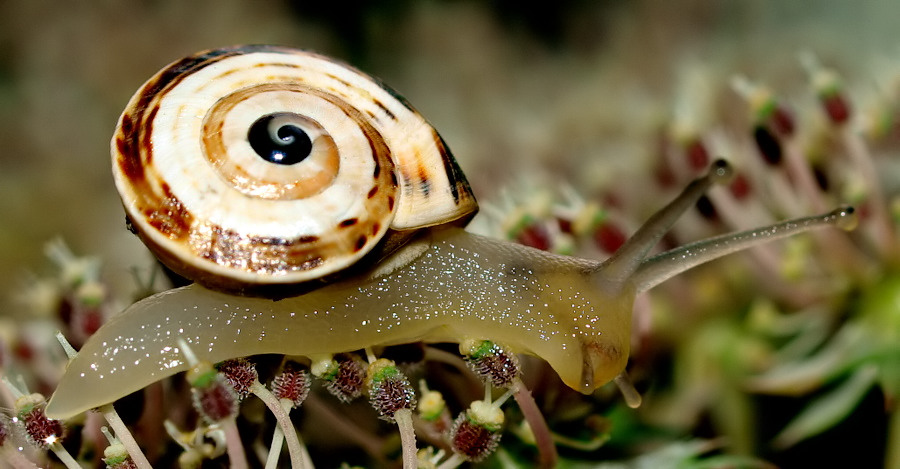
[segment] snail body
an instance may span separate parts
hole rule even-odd
[[[174,63],[157,74],[138,91],[121,118],[112,146],[114,174],[131,225],[162,263],[197,283],[145,298],[112,319],[91,337],[70,363],[46,409],[47,416],[63,419],[112,401],[189,367],[178,344],[183,339],[199,359],[212,362],[264,353],[313,356],[409,342],[458,342],[468,339],[494,340],[517,352],[533,354],[547,361],[567,385],[586,394],[623,373],[628,357],[634,296],[693,266],[757,244],[821,226],[852,226],[853,209],[843,208],[821,215],[698,242],[648,258],[648,253],[680,215],[693,205],[710,185],[730,179],[731,169],[721,160],[648,221],[611,258],[603,262],[557,255],[468,233],[461,228],[478,208],[467,181],[438,133],[397,94],[361,72],[316,54],[266,46],[244,46],[203,52]]]
[[[67,374],[54,400],[52,410],[62,415],[74,414],[100,402],[108,402],[189,367],[172,338],[182,337],[198,355],[213,363],[235,357],[271,353],[314,356],[375,346],[425,341],[458,342],[464,337],[489,337],[515,350],[540,356],[553,366],[568,385],[580,389],[607,382],[624,368],[628,353],[632,292],[608,297],[582,273],[597,269],[598,264],[470,234],[458,228],[434,229],[409,246],[413,258],[387,273],[372,272],[363,276],[333,283],[304,294],[276,301],[212,291],[196,284],[169,291],[140,302],[104,326],[103,337],[131,337],[123,341],[89,341],[75,359],[92,365]]]

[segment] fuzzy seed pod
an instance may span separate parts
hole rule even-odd
[[[449,437],[453,451],[459,454],[469,461],[474,462],[481,461],[495,451],[499,443],[504,417],[502,411],[497,407],[482,401],[474,401],[467,411],[460,413],[451,428]]]
[[[370,403],[382,419],[393,422],[395,413],[402,409],[413,409],[416,405],[416,399],[414,390],[408,379],[397,367],[392,360],[379,359],[369,365],[367,378]]]
[[[460,344],[460,350],[471,370],[485,381],[496,387],[507,388],[511,386],[514,380],[518,378],[520,371],[517,356],[494,342],[488,341],[479,341],[467,340]]]
[[[292,402],[293,407],[298,407],[304,402],[308,395],[310,387],[310,377],[307,371],[299,369],[295,365],[288,363],[280,374],[276,376],[272,383],[272,390],[274,395],[279,399],[286,399]]]
[[[248,396],[251,392],[251,387],[258,379],[258,374],[254,364],[244,358],[227,360],[216,365],[217,369],[234,389],[239,399],[242,400]]]
[[[326,364],[314,364],[313,373],[327,382],[326,387],[330,393],[343,402],[347,403],[360,396],[364,388],[366,373],[366,363],[356,355],[346,354],[339,354]]]
[[[17,418],[29,442],[42,449],[49,449],[52,444],[56,443],[63,437],[64,427],[60,421],[48,418],[45,414],[46,400],[41,394],[34,393],[18,398],[15,404]]]
[[[207,363],[201,362],[194,366],[187,374],[187,378],[192,387],[193,403],[195,408],[207,423],[212,424],[237,416],[239,399],[237,393],[222,375]]]

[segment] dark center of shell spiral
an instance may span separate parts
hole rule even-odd
[[[299,126],[291,121],[299,117],[290,113],[272,113],[264,116],[255,121],[251,126],[248,133],[248,141],[255,152],[264,160],[272,163],[284,165],[292,165],[300,162],[310,155],[312,148],[312,142],[308,134]]]

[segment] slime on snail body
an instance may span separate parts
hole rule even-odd
[[[468,233],[459,227],[477,209],[464,178],[441,140],[411,107],[381,84],[319,56],[293,50],[255,46],[208,51],[165,68],[136,95],[120,123],[113,151],[124,206],[143,240],[166,264],[200,283],[145,298],[112,319],[93,335],[70,363],[46,409],[47,416],[64,419],[115,400],[188,367],[178,342],[184,339],[199,359],[211,362],[266,353],[315,356],[410,342],[459,342],[470,338],[496,341],[517,352],[533,354],[548,362],[568,386],[586,394],[621,375],[627,363],[634,296],[693,266],[758,244],[822,226],[852,227],[856,218],[851,208],[697,242],[648,258],[648,253],[683,212],[690,208],[711,185],[729,180],[732,168],[718,160],[707,175],[692,182],[678,197],[652,217],[606,262],[557,255]],[[376,188],[362,187],[364,199],[371,201],[380,190],[389,192],[379,220],[371,221],[365,239],[316,243],[330,236],[318,226],[346,228],[358,222],[339,213],[338,220],[284,221],[299,228],[292,233],[276,223],[275,229],[284,239],[260,231],[273,223],[252,219],[242,222],[216,206],[205,220],[199,209],[210,209],[209,195],[233,190],[240,209],[253,212],[257,196],[248,192],[244,174],[234,183],[235,166],[213,164],[212,172],[224,167],[224,186],[210,186],[186,173],[153,166],[173,157],[149,158],[172,138],[204,133],[174,124],[175,133],[149,137],[131,128],[153,118],[173,86],[197,86],[190,75],[207,70],[210,60],[222,69],[203,80],[234,78],[226,59],[232,56],[245,59],[258,55],[259,69],[273,63],[282,72],[288,62],[327,69],[326,92],[312,86],[309,76],[292,77],[289,84],[256,84],[244,77],[219,99],[207,99],[215,111],[230,97],[275,93],[275,104],[236,121],[250,128],[264,116],[285,117],[304,129],[300,157],[267,143],[263,162],[238,154],[253,166],[246,173],[261,175],[259,187],[275,185],[283,173],[276,166],[301,164],[287,176],[292,181],[304,178],[304,165],[310,160],[313,172],[338,171],[328,177],[311,179],[324,186],[310,194],[265,196],[263,203],[279,207],[325,194],[323,203],[349,203],[349,211],[359,205],[328,193],[327,180],[339,180],[347,166],[357,172],[355,163],[345,161],[347,141],[335,131],[348,132],[348,123],[361,125],[375,169]],[[249,292],[259,294],[258,286],[281,282],[296,270],[302,283],[308,282],[318,268],[327,274],[327,282],[308,287],[304,293],[279,299],[237,295],[244,281]],[[299,93],[301,99],[321,100],[337,114],[340,124],[332,125],[328,117],[285,108],[283,93]],[[298,242],[301,261],[277,262],[275,255]],[[255,151],[245,142],[227,142],[213,147],[240,153]],[[441,209],[440,219],[406,212],[419,205]],[[188,183],[150,180],[165,173],[166,177],[189,177]],[[408,122],[392,130],[393,122],[405,113]],[[187,145],[202,154],[212,148],[195,143]],[[354,107],[338,101],[338,97],[362,101]],[[399,166],[386,183],[383,171]],[[244,60],[236,64],[239,73],[250,65]],[[227,114],[213,118],[233,123],[234,119]],[[394,154],[411,148],[416,156]],[[422,164],[422,169],[404,168],[409,163]],[[146,137],[153,143],[134,149]],[[203,158],[220,162],[229,155]],[[349,257],[334,249],[350,248]],[[135,132],[128,143],[119,137]],[[374,171],[370,161],[362,173]],[[244,222],[250,233],[239,233]]]

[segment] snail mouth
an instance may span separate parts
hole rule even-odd
[[[582,344],[582,365],[579,389],[583,394],[590,394],[599,387],[611,381],[624,370],[627,360],[627,352],[613,345],[596,342],[590,342]]]
[[[588,358],[588,354],[587,350],[583,350],[583,358],[580,382],[580,389],[577,390],[582,393],[588,395],[592,393],[595,389],[594,382],[594,368],[592,362]]]

